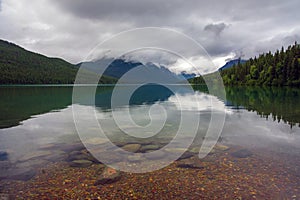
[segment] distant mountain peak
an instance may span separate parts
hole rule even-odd
[[[152,62],[143,63],[139,61],[121,58],[111,58],[109,59],[100,59],[96,61],[83,63],[80,64],[85,64],[88,69],[95,72],[99,71],[100,68],[104,69],[103,74],[107,76],[113,77],[119,79],[128,72],[133,69],[137,67],[141,66],[145,68],[145,70],[151,70],[152,72],[157,71],[156,76],[160,72],[162,76],[166,76],[170,78],[172,77],[176,79],[181,80],[192,78],[196,76],[196,74],[190,74],[185,71],[184,70],[181,74],[177,74],[171,71],[166,67]],[[142,74],[138,74],[135,76],[142,76]],[[145,73],[148,71],[144,71]]]
[[[220,68],[219,67],[219,71],[221,71],[232,67],[233,66],[238,64],[239,63],[243,64],[244,62],[245,64],[246,60],[242,60],[240,57],[239,59],[235,59],[228,61],[225,65]]]

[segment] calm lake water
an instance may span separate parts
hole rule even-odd
[[[243,149],[268,159],[282,160],[289,166],[293,166],[286,173],[290,173],[296,177],[300,177],[300,172],[298,168],[300,159],[300,89],[293,88],[231,87],[226,88],[226,100],[208,94],[203,86],[194,87],[196,93],[189,93],[184,86],[178,88],[176,95],[181,95],[183,102],[180,103],[191,124],[196,115],[201,115],[198,132],[191,147],[199,147],[203,141],[212,112],[225,112],[226,116],[224,127],[218,140],[222,144]],[[74,106],[80,107],[80,111],[88,113],[94,112],[88,101],[77,105],[72,105],[72,86],[0,86],[0,180],[30,180],[35,174],[34,170],[53,162],[66,161],[74,151],[80,150],[82,146],[75,127],[72,112]],[[125,115],[129,107],[132,120],[141,126],[148,125],[152,119],[154,129],[159,125],[162,112],[152,112],[149,118],[149,111],[154,104],[165,108],[165,113],[168,117],[164,126],[157,135],[147,140],[137,140],[124,134],[114,122],[110,99],[113,90],[113,86],[99,86],[95,97],[96,107],[95,115],[107,135],[116,145],[121,146],[129,143],[154,144],[166,145],[174,135],[180,122],[179,107],[174,94],[167,89],[159,86],[150,86],[141,88],[132,96],[128,105],[119,105],[115,112],[120,116]],[[86,135],[98,129],[86,120]],[[134,127],[124,125],[123,130],[134,131]],[[185,130],[187,138],[191,137],[189,130]],[[200,104],[195,104],[195,98],[200,99]],[[211,101],[216,105],[213,110],[210,105]],[[289,191],[292,196],[293,191]]]

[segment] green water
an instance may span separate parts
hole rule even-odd
[[[66,107],[71,104],[72,100],[71,96],[72,94],[72,87],[64,87],[50,86],[46,87],[42,86],[5,86],[0,88],[0,96],[1,94],[0,103],[0,128],[5,128],[19,125],[20,122],[29,118],[34,115],[45,113],[55,110],[61,109]]]
[[[65,85],[66,86],[4,86],[0,87],[0,128],[6,128],[19,125],[23,121],[32,117],[32,116],[62,109],[72,104],[72,95],[73,87]],[[259,117],[279,122],[282,121],[288,124],[292,127],[300,122],[300,89],[294,88],[248,87],[226,87],[226,100],[222,99],[220,101],[224,101],[226,106],[235,109],[245,109],[248,111],[256,112]],[[157,100],[165,100],[172,95],[169,91],[160,89],[158,89],[156,93],[150,90],[143,94],[138,92],[133,103],[132,104],[154,103]],[[96,98],[96,105],[101,108],[109,108],[112,86],[106,87],[98,87]],[[204,87],[195,87],[195,90],[207,92]]]
[[[273,87],[226,87],[227,105],[234,106],[238,109],[241,106],[249,111],[253,111],[257,113],[260,117],[280,122],[281,121],[288,123],[291,127],[294,126],[300,122],[300,89],[296,88],[282,87],[283,88]]]

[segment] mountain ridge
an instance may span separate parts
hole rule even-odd
[[[144,66],[151,70],[157,77],[158,73],[153,71],[160,69],[163,75],[168,79],[173,82],[178,78],[178,82],[190,78],[195,77],[195,74],[190,74],[183,72],[180,74],[176,74],[172,72],[166,67],[157,65],[153,63],[149,63],[143,64],[142,62],[120,58],[105,58],[92,62],[82,62],[75,64],[70,63],[61,58],[49,57],[41,54],[26,50],[26,49],[11,42],[2,40],[0,38],[0,84],[73,84],[74,82],[79,68],[83,66],[85,70],[85,74],[82,76],[84,80],[80,80],[79,83],[88,83],[91,76],[96,73],[103,74],[99,83],[109,83],[107,84],[115,83],[126,73],[136,67],[140,66]],[[136,79],[138,80],[141,74],[137,74]]]
[[[37,53],[29,51],[24,48],[17,45],[11,42],[0,39],[0,84],[73,84],[78,70],[78,67],[60,58],[50,57]],[[101,78],[100,83],[112,83],[116,82],[113,78],[105,76]],[[87,77],[89,76],[87,72]]]

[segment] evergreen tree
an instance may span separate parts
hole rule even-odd
[[[289,46],[285,51],[283,46],[280,51],[278,50],[273,54],[269,52],[265,54],[262,54],[258,57],[251,58],[245,63],[236,65],[230,68],[221,71],[221,75],[226,85],[257,85],[290,86],[300,86],[300,68],[299,64],[300,54],[300,46],[295,41],[295,45]]]

